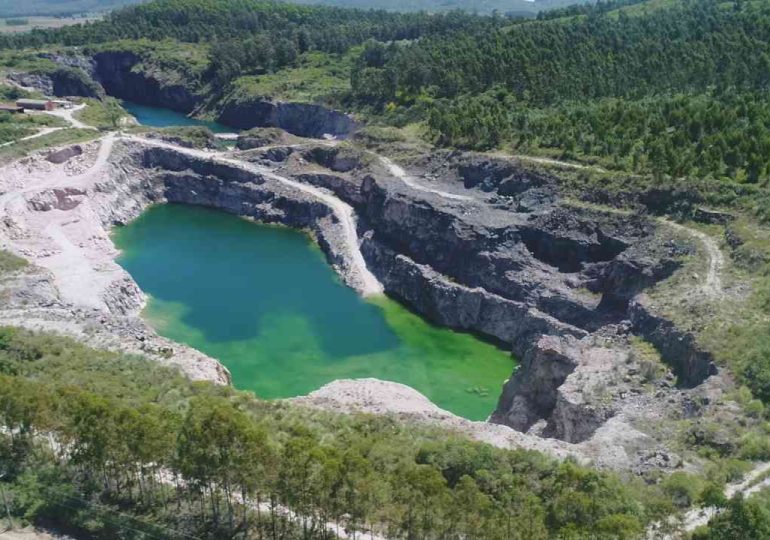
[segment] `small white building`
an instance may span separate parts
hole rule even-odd
[[[52,100],[52,101],[55,106],[56,107],[66,109],[71,109],[74,107],[74,103],[72,101],[66,100]]]

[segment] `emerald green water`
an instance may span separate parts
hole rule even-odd
[[[199,126],[208,127],[213,133],[224,133],[237,131],[233,129],[213,121],[206,121],[188,117],[182,113],[177,112],[170,109],[147,106],[123,100],[122,105],[127,112],[134,116],[140,125],[152,127],[164,127],[175,126],[179,127],[194,126]]]
[[[305,235],[289,229],[256,224],[222,212],[193,206],[165,205],[150,208],[138,220],[114,232],[115,243],[123,252],[119,261],[151,298],[145,313],[146,319],[161,335],[192,346],[222,361],[232,373],[234,386],[268,399],[304,395],[335,379],[371,377],[403,383],[420,391],[441,407],[470,419],[483,420],[493,411],[503,383],[515,365],[507,353],[472,336],[433,326],[392,300],[383,297],[367,302],[341,283],[313,242]]]

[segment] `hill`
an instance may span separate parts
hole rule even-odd
[[[67,16],[88,13],[96,13],[103,12],[128,5],[137,3],[144,0],[34,0],[23,2],[15,0],[0,0],[0,13],[4,17],[29,16],[38,15]]]
[[[591,0],[419,0],[415,1],[403,0],[288,0],[295,3],[308,5],[313,4],[352,8],[410,12],[417,11],[440,12],[454,10],[490,14],[494,12],[532,15],[542,11],[578,3],[584,3]],[[140,3],[147,0],[35,0],[21,3],[14,0],[0,0],[0,13],[6,17],[41,15],[68,16],[77,14],[106,12],[124,6]]]

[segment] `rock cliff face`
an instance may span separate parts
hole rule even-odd
[[[358,209],[362,254],[388,293],[439,324],[480,334],[510,348],[522,364],[503,388],[499,404],[489,420],[518,430],[575,443],[619,435],[618,429],[638,434],[646,447],[656,445],[630,426],[641,410],[677,415],[677,405],[665,412],[666,403],[678,403],[685,394],[665,380],[657,395],[641,393],[644,367],[637,357],[629,338],[634,332],[654,344],[684,389],[699,385],[716,372],[710,357],[697,349],[693,340],[644,304],[642,291],[671,275],[679,266],[678,258],[691,248],[662,235],[658,223],[644,215],[604,212],[561,200],[555,179],[529,171],[514,161],[470,154],[438,153],[416,161],[416,178],[332,148],[320,147],[303,150],[279,147],[250,153],[251,159],[292,170],[295,178],[331,191]]]
[[[226,103],[218,119],[221,123],[241,129],[249,129],[255,127],[276,127],[298,136],[319,138],[328,135],[340,138],[346,138],[352,134],[356,126],[351,117],[343,113],[319,105],[303,103],[274,101],[269,99],[256,98],[245,102]]]
[[[23,86],[32,88],[48,96],[57,96],[61,97],[74,96],[101,98],[105,95],[103,89],[82,71],[74,68],[63,67],[50,72],[10,73],[7,78]]]
[[[150,106],[167,108],[186,114],[198,113],[205,101],[200,82],[180,73],[150,66],[135,52],[124,50],[109,50],[96,53],[92,57],[74,54],[50,54],[45,56],[60,66],[56,71],[44,73],[14,73],[11,78],[22,85],[34,87],[47,95],[97,97],[107,95]],[[217,112],[219,122],[237,129],[264,127],[280,128],[294,135],[320,138],[328,135],[338,138],[347,138],[357,129],[354,120],[347,114],[316,104],[275,100],[268,97],[255,97],[244,101],[227,101],[223,104],[207,107]]]
[[[718,371],[711,354],[698,346],[692,335],[678,329],[672,322],[657,314],[650,307],[648,298],[642,294],[633,300],[629,307],[629,315],[634,331],[643,336],[651,343],[655,345],[668,362],[681,385],[690,388],[696,387]]]
[[[669,417],[692,414],[690,387],[705,388],[703,382],[715,372],[710,356],[697,348],[693,339],[657,313],[641,291],[674,272],[686,247],[661,234],[658,223],[644,216],[605,212],[564,202],[552,178],[531,173],[512,162],[464,154],[435,155],[419,162],[419,175],[412,177],[378,158],[344,145],[289,145],[250,150],[230,157],[177,148],[161,142],[126,140],[115,143],[109,172],[92,189],[48,191],[28,200],[35,212],[76,208],[87,199],[106,228],[136,218],[149,204],[167,202],[204,205],[270,223],[279,223],[311,231],[339,273],[348,275],[350,245],[345,243],[346,232],[329,202],[301,186],[330,191],[357,210],[361,255],[389,294],[441,325],[478,334],[511,349],[521,366],[502,387],[499,403],[489,420],[531,435],[556,439],[585,448],[606,466],[645,469],[656,456],[667,455],[665,443],[635,429],[650,416]],[[668,378],[650,384],[629,340],[634,332],[653,343],[678,379],[679,388]],[[140,308],[126,282],[116,281],[104,293],[106,302],[122,316]]]
[[[141,58],[132,52],[107,51],[95,54],[93,58],[94,65],[93,76],[100,82],[107,94],[123,99],[146,105],[168,108],[179,112],[190,113],[199,105],[202,99],[191,90],[191,84],[187,81],[171,82],[137,67],[141,62]]]
[[[101,173],[75,176],[77,187],[54,186],[20,198],[30,213],[79,214],[79,219],[62,217],[62,227],[78,227],[93,215],[104,230],[137,217],[150,204],[168,202],[202,205],[270,223],[279,223],[313,232],[330,262],[351,285],[351,235],[355,246],[355,224],[339,212],[340,199],[356,210],[361,256],[388,293],[436,323],[481,335],[511,350],[520,361],[520,367],[502,387],[499,403],[489,420],[544,439],[553,438],[585,448],[605,466],[646,470],[663,454],[672,466],[680,460],[668,457],[665,441],[638,431],[651,418],[690,418],[699,392],[715,390],[712,357],[657,311],[642,291],[675,272],[689,244],[661,233],[662,224],[645,216],[599,210],[562,201],[555,179],[529,171],[514,161],[460,153],[436,153],[415,161],[413,177],[388,161],[346,144],[323,143],[274,145],[229,155],[175,147],[167,143],[127,137],[115,139],[112,151],[95,153],[89,144],[40,155],[45,170],[51,167],[77,168],[80,161],[103,162]],[[170,349],[135,321],[144,297],[128,276],[117,271],[95,301],[110,312],[109,324],[142,343],[142,350]],[[667,377],[648,378],[649,367],[634,351],[632,335],[642,336],[655,346],[672,371]],[[17,287],[13,303],[46,301],[46,280],[39,280],[29,292]],[[199,373],[221,377],[215,362],[191,354]],[[96,249],[102,244],[91,237],[77,246]],[[24,240],[27,232],[10,226],[9,235]],[[92,321],[94,310],[77,316]],[[112,146],[112,136],[103,145]]]
[[[106,225],[125,223],[135,218],[150,204],[165,202],[202,205],[268,223],[276,223],[311,232],[325,252],[330,263],[352,287],[356,287],[358,277],[352,268],[344,227],[330,206],[310,193],[280,180],[278,176],[255,170],[248,170],[233,163],[212,161],[203,153],[192,151],[184,152],[168,147],[132,143],[121,143],[119,156],[114,160],[117,173],[99,188],[100,197],[107,197],[98,204],[101,218]]]

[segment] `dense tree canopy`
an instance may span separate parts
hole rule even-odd
[[[382,46],[375,56],[368,46],[352,73],[352,93],[360,103],[383,110],[388,104],[422,111],[436,143],[480,150],[508,144],[525,151],[544,149],[566,158],[600,161],[603,165],[620,169],[674,176],[726,177],[749,182],[767,181],[770,162],[770,118],[765,106],[770,78],[770,4],[763,2],[682,1],[664,8],[629,11],[620,2],[563,10],[555,17],[545,16],[540,21],[483,28],[460,29],[452,33],[427,35],[419,41],[400,46]]]
[[[368,416],[339,416],[264,402],[230,389],[184,380],[179,374],[150,361],[91,350],[62,338],[40,335],[0,328],[0,422],[6,429],[0,437],[0,461],[14,512],[31,520],[103,538],[114,538],[118,531],[131,537],[230,537],[237,531],[253,530],[268,538],[324,538],[326,521],[342,522],[351,531],[373,527],[396,538],[546,538],[554,536],[628,538],[638,535],[649,520],[674,510],[670,499],[661,490],[566,462],[559,463],[534,452],[500,450],[447,433]]]
[[[36,30],[28,34],[0,36],[0,46],[15,47],[59,43],[66,45],[81,45],[119,40],[144,38],[155,40],[170,38],[188,42],[240,40],[259,35],[290,39],[299,50],[315,49],[333,52],[343,52],[351,46],[372,38],[382,41],[416,39],[428,34],[440,33],[459,28],[485,27],[495,23],[495,19],[471,16],[457,12],[440,15],[430,15],[422,13],[395,13],[315,6],[300,6],[266,0],[159,0],[126,8],[111,13],[102,21],[70,26],[55,30]]]

